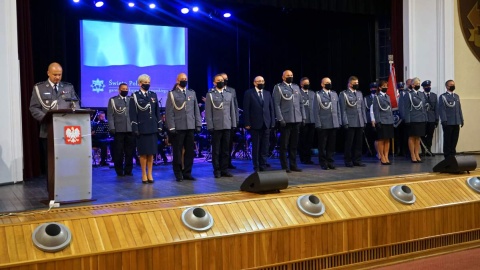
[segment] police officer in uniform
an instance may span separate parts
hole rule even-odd
[[[300,83],[302,99],[302,103],[304,107],[305,115],[305,124],[302,126],[300,126],[299,139],[299,143],[298,148],[301,164],[314,164],[311,159],[311,150],[313,143],[315,131],[315,115],[313,110],[313,106],[315,97],[315,92],[310,90],[310,83],[308,77],[304,77],[300,79]]]
[[[293,73],[289,70],[284,70],[282,77],[283,82],[275,85],[272,92],[276,117],[280,128],[280,160],[282,169],[289,173],[292,171],[301,172],[301,169],[298,168],[296,159],[299,133],[299,127],[304,124],[306,118],[299,86],[293,83]],[[288,158],[289,164],[287,164],[287,150],[288,152]]]
[[[132,132],[131,122],[129,114],[129,108],[130,100],[128,86],[126,83],[120,83],[118,91],[118,95],[111,97],[108,102],[107,110],[109,130],[114,137],[113,146],[115,155],[114,156],[114,166],[117,176],[132,176],[133,160],[133,153],[135,149],[135,138]]]
[[[409,136],[408,141],[409,150],[412,163],[419,163],[423,162],[419,156],[420,148],[420,138],[425,136],[425,124],[427,120],[426,109],[426,99],[424,93],[418,91],[420,88],[420,79],[416,77],[412,79],[412,90],[408,91],[410,92],[404,96],[403,107],[404,118],[408,133]]]
[[[342,121],[343,127],[346,131],[344,151],[344,160],[347,167],[357,166],[364,167],[367,165],[361,162],[362,150],[363,129],[366,123],[366,114],[365,110],[366,108],[361,91],[359,91],[359,82],[357,76],[351,76],[348,80],[348,88],[340,93],[339,100],[342,117]]]
[[[391,165],[389,159],[390,141],[394,136],[394,126],[393,128],[394,121],[390,98],[387,93],[388,89],[388,82],[383,80],[378,82],[378,88],[379,90],[373,101],[370,111],[371,117],[371,124],[375,127],[376,135],[376,144],[379,157],[382,165]]]
[[[370,115],[370,111],[374,100],[377,94],[377,91],[378,85],[376,82],[372,82],[371,84],[370,82],[370,95],[364,97],[364,102],[366,109],[365,108],[366,117],[367,121],[365,127],[365,133],[366,139],[368,143],[367,147],[367,151],[370,156],[374,156],[377,152],[376,139],[376,133],[375,128],[371,123],[372,120]]]
[[[208,129],[212,135],[212,162],[215,178],[226,177],[231,177],[233,176],[228,170],[230,152],[229,151],[229,145],[231,129],[236,127],[236,118],[234,101],[231,93],[224,90],[224,80],[220,73],[214,76],[214,82],[215,88],[207,93],[206,102],[205,117]]]
[[[313,105],[315,120],[315,126],[317,130],[319,157],[319,163],[322,169],[326,170],[331,169],[335,169],[334,160],[333,158],[336,144],[336,133],[341,124],[341,115],[338,96],[336,92],[332,90],[332,84],[330,78],[324,77],[321,82],[322,90],[316,93]]]
[[[42,174],[47,174],[48,165],[47,162],[47,136],[48,132],[46,123],[42,121],[45,115],[49,110],[66,109],[78,107],[78,101],[73,102],[68,100],[75,100],[77,97],[73,85],[67,82],[61,81],[63,72],[61,65],[59,63],[53,62],[48,67],[47,73],[48,81],[40,82],[34,85],[29,108],[32,115],[36,120],[40,122],[40,131],[39,135],[40,139],[41,164]]]
[[[150,87],[150,76],[146,74],[143,74],[138,77],[139,90],[132,94],[129,106],[129,110],[132,128],[132,132],[136,135],[136,143],[142,171],[142,183],[145,184],[154,182],[152,171],[154,157],[157,153],[158,133],[162,131],[161,124],[160,110],[157,96],[155,92],[149,91]]]
[[[426,98],[426,109],[427,115],[426,132],[425,136],[421,138],[423,145],[426,149],[423,149],[422,154],[426,155],[435,156],[431,151],[432,144],[434,132],[437,126],[438,126],[439,116],[437,112],[437,103],[438,99],[436,94],[431,92],[431,80],[427,80],[422,82],[421,86],[423,87]]]
[[[191,174],[195,155],[194,150],[194,131],[200,132],[202,124],[198,103],[195,91],[187,88],[188,80],[186,73],[179,73],[176,79],[176,87],[168,93],[166,105],[166,122],[170,135],[170,140],[173,150],[173,169],[176,180],[180,182],[184,180],[196,180]],[[182,167],[182,151],[185,150],[183,161],[183,170]]]
[[[225,73],[220,73],[224,80],[224,90],[227,92],[231,93],[232,97],[233,97],[234,109],[236,117],[236,127],[238,127],[239,123],[239,109],[236,91],[233,87],[229,86],[228,85],[228,75]],[[237,169],[235,168],[237,167],[232,164],[232,153],[235,134],[236,134],[235,129],[232,129],[230,133],[229,150],[229,159],[228,168],[231,169]]]
[[[456,147],[458,140],[460,127],[463,127],[464,123],[464,120],[459,96],[454,93],[455,89],[455,82],[452,80],[447,80],[445,86],[447,91],[440,96],[438,102],[438,111],[442,125],[442,129],[444,133],[444,138],[443,147],[444,157],[446,158],[451,156],[455,156],[456,152]]]
[[[409,92],[405,87],[405,82],[398,82],[397,85],[398,95],[397,93],[398,115],[399,119],[397,120],[397,124],[395,128],[395,141],[394,139],[395,147],[395,152],[400,156],[408,156],[409,158],[408,152],[409,154],[408,145],[408,135],[405,127],[403,110],[404,106],[403,103],[404,99],[402,98]]]

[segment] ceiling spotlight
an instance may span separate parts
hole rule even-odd
[[[94,1],[95,6],[98,7],[98,8],[103,6],[104,4],[104,2],[102,1]]]
[[[129,2],[128,5],[129,7],[133,7],[136,5],[132,2]]]
[[[323,215],[325,211],[325,207],[321,201],[318,197],[312,194],[308,194],[310,195],[305,195],[298,197],[297,201],[297,205],[302,212],[308,215],[316,217]]]
[[[152,9],[153,9],[157,6],[153,3],[152,3],[148,5],[150,6],[149,7]]]
[[[184,210],[181,217],[183,224],[189,228],[196,231],[205,231],[211,228],[212,227],[214,222],[212,217],[208,211],[202,208],[198,207],[192,207]]]
[[[189,11],[189,9],[187,8],[182,8],[181,11],[182,14],[187,14]]]
[[[192,8],[193,13],[194,12],[198,12],[199,11],[199,7],[196,6]]]
[[[223,17],[228,18],[232,17],[231,16],[231,13],[227,12],[223,14]]]
[[[77,3],[81,0],[73,0],[74,3]]]
[[[70,231],[65,225],[54,222],[42,224],[35,228],[34,232],[32,234],[32,240],[35,246],[41,250],[47,252],[56,252],[64,249],[70,244],[72,236]]]
[[[412,204],[415,202],[416,198],[411,188],[405,185],[396,185],[391,187],[390,192],[394,199],[402,203],[407,204]]]

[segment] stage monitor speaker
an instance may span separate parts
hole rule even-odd
[[[448,173],[460,173],[465,171],[469,172],[475,170],[477,166],[477,162],[474,156],[465,155],[467,156],[451,156],[446,158],[433,167],[433,172]]]
[[[270,193],[276,193],[280,192],[280,190],[288,188],[288,178],[286,172],[283,170],[273,170],[275,171],[256,172],[249,175],[241,185],[240,190],[250,192],[263,194]]]

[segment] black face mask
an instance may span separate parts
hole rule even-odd
[[[264,84],[257,84],[257,86],[256,86],[259,90],[263,90],[264,88]]]
[[[431,87],[424,87],[424,91],[428,93],[431,91]]]
[[[188,81],[184,80],[186,81],[180,81],[179,84],[180,87],[185,88],[187,85]]]
[[[305,84],[304,86],[303,84],[303,89],[306,90],[308,90],[310,85],[309,84]]]
[[[352,84],[352,89],[356,90],[360,87],[359,86],[358,84],[354,84],[353,86]]]
[[[420,85],[419,87],[418,85],[414,87],[415,90],[419,90],[420,89]]]
[[[408,89],[413,89],[413,87],[414,86],[410,85],[409,84]]]
[[[126,97],[128,95],[128,91],[120,91],[120,95],[123,97]]]
[[[376,94],[376,90],[370,90],[371,94]]]
[[[150,84],[142,84],[141,87],[143,89],[146,91],[148,91],[150,87]]]
[[[388,89],[389,88],[381,88],[381,92],[386,93]]]
[[[225,85],[226,84],[222,81],[223,82],[217,82],[216,84],[216,88],[219,89],[223,89]]]
[[[293,77],[286,77],[285,82],[289,84],[293,82]]]
[[[224,85],[227,86],[228,84],[228,79],[224,79]]]
[[[450,86],[449,89],[450,91],[454,91],[455,90],[455,86],[453,85],[454,86]]]
[[[328,83],[329,84],[325,84],[324,88],[327,90],[331,90],[332,88],[332,84]]]

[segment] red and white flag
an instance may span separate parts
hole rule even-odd
[[[397,86],[395,70],[394,65],[392,62],[390,65],[390,74],[388,80],[388,87],[387,94],[389,95],[391,103],[391,106],[392,110],[396,110],[398,109],[397,96]]]
[[[395,67],[392,62],[390,65],[390,76],[388,76],[388,88],[387,93],[390,98],[390,102],[392,105],[392,110],[396,110],[398,109],[397,96],[397,77],[395,74]]]

